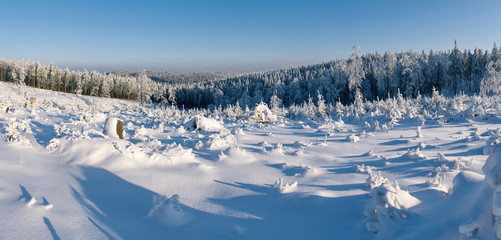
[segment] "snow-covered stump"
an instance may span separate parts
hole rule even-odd
[[[105,126],[103,133],[109,137],[123,139],[124,135],[123,125],[123,121],[119,120],[118,118],[110,117],[106,119]]]

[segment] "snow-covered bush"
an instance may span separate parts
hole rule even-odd
[[[279,178],[274,184],[273,187],[276,191],[283,194],[295,192],[297,189],[298,182],[296,181],[291,184],[287,183],[284,182],[283,178]]]
[[[367,180],[367,187],[371,190],[369,194],[370,199],[366,206],[364,213],[367,220],[366,225],[367,230],[374,233],[378,233],[386,226],[390,224],[391,219],[403,219],[407,218],[407,209],[420,203],[420,201],[414,197],[410,195],[407,191],[401,190],[397,182],[391,183],[388,179],[383,177],[379,171],[376,173],[370,169],[366,169],[370,176]]]
[[[367,230],[374,233],[381,232],[382,228],[388,225],[391,219],[407,219],[407,209],[412,207],[420,203],[420,201],[414,197],[410,195],[407,191],[401,190],[397,182],[393,184],[388,181],[384,181],[381,185],[374,187],[369,194],[370,200],[366,207],[364,214],[367,219],[366,226]]]
[[[366,166],[363,164],[361,165],[355,165],[355,168],[356,172],[361,173],[371,173],[375,171],[377,169],[373,166]],[[373,185],[377,185],[369,182],[367,182],[367,186],[370,190],[371,189]],[[369,180],[371,178],[367,179]]]
[[[23,135],[26,134],[31,134],[32,132],[30,125],[30,120],[28,119],[21,120],[21,122],[18,122],[16,118],[11,118],[10,120],[9,118],[8,126],[5,127],[7,139],[7,142],[17,144],[23,146],[31,146],[31,144],[29,140]]]
[[[53,152],[58,146],[59,148],[60,142],[60,140],[55,138],[51,139],[49,144],[46,146],[46,150],[49,152]]]
[[[359,170],[367,172],[369,175],[367,179],[366,180],[366,185],[368,189],[373,189],[373,188],[381,185],[384,183],[389,182],[388,179],[387,179],[382,176],[380,171],[372,171],[376,169],[375,168],[367,167],[363,168],[357,168],[357,172]]]
[[[353,134],[348,135],[345,139],[347,141],[353,143],[360,141],[360,138],[357,136]]]
[[[437,169],[434,171],[440,170],[440,172],[450,170],[450,169],[455,170],[465,169],[468,164],[468,162],[464,160],[460,157],[454,160],[446,158],[442,153],[437,153],[437,162],[442,163],[443,163],[442,166],[438,167],[441,169]]]
[[[271,111],[265,103],[259,103],[255,108],[250,117],[250,121],[257,123],[270,123],[276,121],[278,118],[276,114]]]

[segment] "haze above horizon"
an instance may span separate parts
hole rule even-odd
[[[382,1],[258,1],[96,1],[18,1],[8,0],[2,4],[3,11],[0,15],[0,27],[3,33],[0,39],[0,57],[12,60],[26,60],[30,59],[47,63],[51,61],[63,68],[109,71],[123,69],[166,71],[177,73],[196,71],[211,71],[252,72],[315,63],[349,57],[353,46],[358,44],[364,52],[448,50],[454,48],[454,40],[458,41],[459,49],[491,49],[494,42],[500,43],[501,1],[492,0],[422,1],[411,2],[394,0]]]

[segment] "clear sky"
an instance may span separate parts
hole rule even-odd
[[[501,1],[497,0],[352,0],[340,1],[290,0],[282,1],[264,0],[146,1],[66,0],[62,1],[44,0],[3,0],[0,5],[0,57],[12,60],[37,60],[47,63],[51,61],[61,67],[105,71],[120,69],[145,69],[174,72],[203,71],[231,71],[238,72],[259,71],[321,62],[350,56],[353,45],[359,45],[364,53],[389,50],[393,51],[450,50],[456,38],[460,48],[474,48],[491,49],[494,42],[501,44]]]

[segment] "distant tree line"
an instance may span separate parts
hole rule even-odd
[[[436,52],[432,51],[419,53],[411,51],[398,53],[388,52],[381,54],[377,52],[362,55],[358,47],[354,47],[352,56],[347,59],[339,59],[320,64],[249,74],[233,77],[220,81],[212,81],[193,84],[182,84],[172,85],[176,90],[177,104],[189,107],[206,107],[212,104],[216,106],[224,106],[238,102],[240,106],[252,106],[262,101],[268,103],[279,100],[284,106],[298,105],[306,101],[311,97],[321,96],[327,104],[334,104],[338,102],[345,104],[352,103],[357,100],[369,100],[384,99],[397,96],[400,92],[404,97],[415,97],[419,95],[431,95],[434,88],[446,97],[461,93],[469,95],[480,94],[494,94],[501,93],[501,50],[494,44],[491,52],[478,49],[460,51],[455,43],[455,48],[450,51]]]
[[[167,85],[153,81],[143,72],[134,76],[122,76],[115,74],[104,74],[93,71],[71,71],[67,68],[63,69],[55,67],[53,63],[47,65],[32,61],[11,61],[0,58],[0,81],[12,82],[21,85],[25,85],[38,88],[57,91],[85,95],[116,98],[149,102],[153,101],[166,103],[168,94]]]
[[[136,100],[143,102],[156,102],[181,106],[201,108],[233,105],[250,106],[263,102],[274,105],[292,106],[311,101],[312,97],[321,98],[325,104],[334,104],[338,102],[348,104],[357,101],[383,99],[400,95],[411,98],[420,95],[431,95],[434,89],[447,97],[461,93],[469,95],[480,94],[492,95],[501,93],[501,49],[494,45],[490,52],[479,49],[460,51],[456,43],[453,50],[437,52],[432,51],[419,53],[411,51],[396,53],[391,52],[362,54],[358,47],[354,47],[352,56],[347,59],[338,59],[325,63],[265,72],[236,75],[225,73],[198,73],[174,74],[166,72],[132,71],[120,71],[104,74],[93,71],[71,71],[67,68],[63,70],[51,64],[47,65],[31,61],[11,61],[0,58],[0,80],[39,88],[78,94]]]
[[[186,83],[189,84],[226,79],[232,77],[239,76],[240,74],[229,72],[195,72],[183,73],[177,74],[165,71],[164,72],[148,71],[144,71],[147,77],[148,77],[154,81],[163,83],[174,84]],[[122,70],[112,71],[111,73],[121,76],[136,76],[143,72],[143,71]]]

